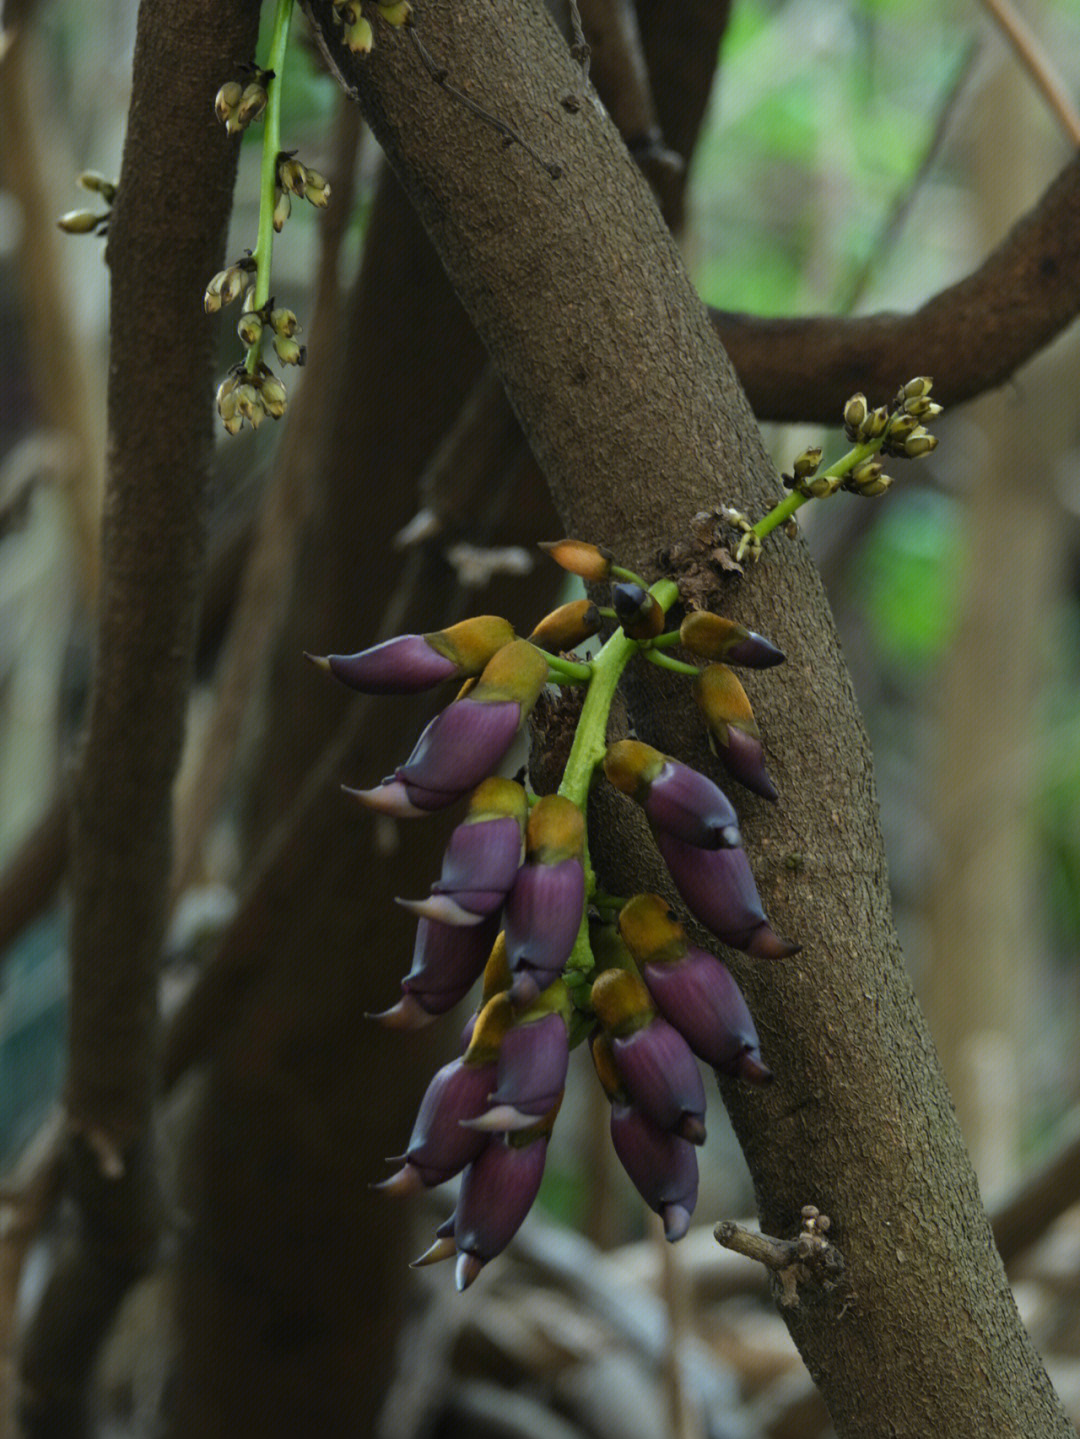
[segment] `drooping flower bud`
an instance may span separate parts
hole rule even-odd
[[[763,1084],[773,1077],[761,1058],[757,1031],[743,996],[729,970],[716,957],[690,944],[685,932],[664,900],[654,895],[638,895],[624,906],[619,917],[619,930],[637,965],[657,1011],[684,1037],[694,1053],[719,1072]]]
[[[610,745],[603,763],[604,772],[610,782],[641,805],[652,825],[690,843],[706,848],[733,847],[741,843],[736,813],[722,791],[705,776],[637,740],[621,740]]]
[[[570,955],[579,930],[584,909],[585,881],[582,860],[586,826],[581,811],[569,800],[557,795],[542,796],[530,813],[526,833],[526,857],[509,896],[504,915],[508,963],[515,977],[515,996],[521,1001],[546,988],[557,978]]]
[[[693,915],[723,942],[759,958],[785,958],[797,952],[801,946],[776,934],[766,919],[745,851],[740,848],[710,851],[689,845],[658,830],[655,834],[657,845],[678,891]]]
[[[406,763],[374,790],[345,790],[368,807],[398,817],[412,817],[449,806],[463,793],[474,788],[500,765],[547,680],[548,665],[540,651],[526,641],[519,640],[505,646],[490,660],[470,694],[451,703],[427,725]]]
[[[455,1217],[454,1237],[458,1253],[456,1285],[461,1292],[473,1282],[484,1265],[504,1249],[522,1224],[534,1202],[541,1183],[550,1131],[541,1126],[539,1132],[533,1130],[493,1137],[472,1133],[485,1146],[463,1175]]]
[[[695,698],[707,722],[714,750],[734,779],[768,800],[776,801],[777,792],[765,769],[760,733],[748,699],[738,679],[727,666],[717,664],[708,666],[693,682]]]
[[[562,605],[542,619],[529,637],[531,642],[550,652],[561,652],[573,650],[598,632],[602,622],[598,607],[586,598]]]
[[[606,1033],[612,1059],[624,1091],[637,1108],[663,1130],[678,1134],[693,1144],[705,1143],[705,1098],[701,1078],[691,1050],[681,1035],[665,1020],[657,1016],[646,987],[637,976],[625,970],[613,969],[602,972],[591,986],[591,1004]]]
[[[614,609],[624,632],[628,638],[641,641],[654,638],[663,632],[665,621],[665,610],[651,594],[639,585],[628,582],[621,582],[612,586],[612,596]]]
[[[783,662],[785,655],[762,635],[748,630],[731,620],[705,611],[695,611],[686,615],[680,627],[680,643],[693,654],[704,659],[757,668],[767,668]]]
[[[497,652],[515,639],[510,623],[498,616],[477,616],[435,633],[399,636],[354,655],[331,655],[323,659],[312,657],[314,662],[354,689],[370,694],[413,693],[433,687],[444,680],[479,675]]]
[[[453,926],[423,917],[418,925],[411,970],[402,981],[403,998],[389,1010],[373,1016],[388,1028],[417,1029],[454,1007],[467,993],[484,969],[497,938],[498,916],[494,915],[474,926]]]
[[[522,838],[528,814],[528,799],[522,786],[509,779],[494,777],[485,780],[471,796],[468,817],[452,832],[444,856],[440,878],[432,887],[430,898],[420,901],[398,901],[416,914],[449,925],[472,925],[501,909],[517,875],[522,856]]]
[[[517,1021],[505,1034],[500,1047],[495,1087],[490,1097],[492,1107],[477,1119],[470,1121],[471,1127],[489,1132],[511,1132],[532,1127],[559,1102],[565,1084],[569,1055],[568,1029],[563,1011],[570,1007],[564,986],[557,980],[534,1007]]]
[[[587,580],[597,582],[609,578],[613,558],[612,553],[605,548],[582,541],[567,538],[552,542],[541,542],[539,546],[562,568]]]
[[[484,1112],[494,1079],[499,1048],[512,1016],[509,1002],[499,998],[480,1014],[468,1051],[436,1072],[423,1098],[405,1154],[403,1169],[377,1187],[384,1192],[400,1195],[416,1192],[420,1187],[434,1187],[457,1174],[480,1153],[487,1139],[464,1124]]]
[[[454,1231],[455,1216],[453,1213],[435,1229],[436,1238],[432,1245],[420,1256],[410,1263],[410,1267],[417,1268],[431,1265],[455,1256],[457,1251],[453,1235]]]
[[[675,1242],[683,1237],[689,1228],[698,1195],[698,1166],[694,1146],[678,1135],[661,1129],[635,1107],[617,1101],[611,1106],[610,1133],[614,1149],[625,1171],[649,1207],[662,1218],[666,1240]]]

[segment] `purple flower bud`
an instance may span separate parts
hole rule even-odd
[[[444,1014],[461,1000],[480,975],[493,946],[498,928],[498,916],[493,916],[477,925],[467,927],[447,925],[425,918],[418,924],[411,971],[402,982],[402,990],[430,1015]]]
[[[355,689],[370,694],[413,693],[425,690],[461,673],[454,661],[432,648],[423,635],[402,635],[350,656],[332,655],[326,657],[326,665],[335,678]]]
[[[558,1102],[564,1087],[568,1065],[569,1050],[566,1024],[559,1013],[549,1013],[539,1019],[516,1024],[502,1038],[496,1073],[496,1086],[489,1099],[493,1107],[476,1120],[470,1121],[471,1127],[489,1132],[505,1132],[528,1128],[547,1115]]]
[[[798,952],[800,946],[777,935],[766,920],[746,854],[742,849],[708,850],[689,845],[661,831],[656,831],[656,842],[679,893],[695,917],[723,942],[761,958],[783,958]]]
[[[459,794],[425,790],[418,786],[408,785],[390,776],[373,789],[363,790],[342,786],[343,792],[369,808],[398,819],[421,817],[451,805],[459,798]]]
[[[617,1102],[612,1105],[610,1121],[611,1138],[618,1158],[645,1202],[662,1217],[667,1240],[674,1243],[686,1233],[696,1204],[698,1189],[698,1167],[694,1146],[677,1135],[660,1129],[635,1107]]]
[[[446,630],[423,635],[399,636],[354,655],[332,655],[324,659],[308,656],[318,665],[352,688],[371,694],[414,693],[430,688],[445,680],[480,674],[498,651],[514,641],[514,628],[505,620],[496,616],[479,616],[460,622]]]
[[[513,972],[531,977],[540,992],[557,978],[570,955],[580,928],[585,898],[585,879],[581,861],[572,857],[553,864],[529,861],[521,868],[507,902],[504,917],[508,961]]]
[[[486,702],[467,697],[450,704],[433,719],[423,732],[408,760],[395,771],[394,779],[406,786],[411,800],[419,808],[429,807],[411,793],[415,786],[423,791],[459,795],[473,788],[497,769],[517,734],[523,707],[515,700]]]
[[[495,1064],[471,1064],[460,1056],[441,1068],[432,1079],[422,1101],[405,1155],[406,1167],[381,1186],[394,1192],[402,1190],[403,1176],[426,1187],[436,1186],[457,1174],[479,1154],[487,1139],[464,1125],[463,1121],[474,1119],[484,1112],[494,1079]]]
[[[724,793],[707,777],[680,762],[669,759],[649,786],[643,805],[646,814],[653,826],[689,844],[709,849],[738,847],[741,841],[736,812]]]
[[[777,801],[778,792],[765,768],[763,747],[759,738],[732,724],[727,727],[727,743],[716,743],[714,748],[731,776],[750,790],[771,801]]]
[[[453,1237],[455,1218],[453,1213],[439,1225],[435,1232],[436,1237],[434,1242],[418,1259],[411,1261],[410,1266],[414,1268],[428,1266],[456,1255],[456,1245]]]
[[[542,1177],[547,1148],[547,1135],[542,1135],[524,1143],[472,1134],[485,1146],[463,1175],[456,1213],[454,1236],[458,1251],[457,1286],[461,1291],[472,1283],[483,1265],[503,1250],[523,1223],[536,1197]]]
[[[684,1038],[697,1055],[716,1070],[732,1076],[742,1074],[744,1056],[748,1056],[746,1078],[768,1071],[761,1060],[759,1040],[753,1020],[740,990],[726,966],[706,951],[691,946],[684,955],[673,962],[644,964],[642,977],[659,1012]]]
[[[700,1073],[688,1044],[678,1032],[662,1018],[655,1018],[626,1037],[611,1036],[611,1053],[620,1078],[629,1098],[642,1113],[663,1130],[678,1134],[695,1145],[705,1143],[705,1097]]]
[[[765,638],[756,632],[748,631],[745,638],[730,645],[724,656],[725,663],[754,668],[768,668],[784,662],[785,654]]]
[[[487,820],[463,823],[453,831],[445,852],[440,878],[432,887],[431,897],[422,901],[399,901],[415,913],[453,925],[471,925],[501,908],[518,872],[522,850],[522,830],[518,820],[510,815]]]

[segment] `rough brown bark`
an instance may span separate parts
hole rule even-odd
[[[139,12],[129,124],[108,249],[112,280],[108,409],[109,445],[100,612],[89,719],[72,793],[69,1055],[66,1100],[69,1123],[67,1191],[78,1220],[27,1333],[20,1371],[22,1422],[27,1433],[77,1436],[86,1426],[84,1386],[99,1340],[125,1288],[154,1252],[155,1222],[149,1127],[153,1082],[157,971],[165,923],[170,854],[171,788],[178,762],[191,666],[203,544],[203,495],[210,455],[213,329],[202,314],[202,291],[221,260],[237,153],[213,118],[214,87],[253,51],[258,13],[246,3],[144,1]],[[159,259],[169,256],[168,284],[164,284]]]
[[[846,1299],[810,1296],[787,1314],[792,1331],[843,1436],[1071,1436],[1073,1431],[1018,1320],[937,1065],[892,932],[869,752],[820,586],[802,545],[774,541],[760,567],[722,597],[732,613],[775,635],[791,659],[752,687],[783,798],[776,810],[750,800],[742,809],[748,844],[767,905],[780,926],[804,940],[805,952],[783,965],[735,966],[748,991],[778,1080],[769,1092],[727,1095],[759,1195],[763,1226],[778,1237],[794,1236],[807,1202],[829,1214],[851,1278]],[[683,534],[693,513],[724,499],[758,510],[779,492],[747,404],[663,226],[611,125],[590,107],[571,114],[560,103],[575,78],[565,46],[539,10],[498,0],[467,13],[439,0],[424,8],[424,38],[457,84],[517,128],[563,171],[557,184],[519,148],[510,149],[425,81],[406,38],[380,27],[375,50],[363,66],[338,49],[328,3],[310,0],[310,14],[422,215],[458,291],[493,357],[569,528],[610,546],[628,563],[651,568],[657,546]],[[644,734],[692,756],[682,703],[656,704],[659,685],[635,715]]]

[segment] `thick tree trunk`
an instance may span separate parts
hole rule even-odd
[[[712,599],[776,637],[789,663],[751,686],[783,799],[774,810],[752,801],[741,807],[749,851],[768,907],[779,926],[803,940],[803,954],[773,967],[738,964],[778,1080],[770,1091],[726,1096],[757,1186],[764,1228],[787,1237],[797,1232],[800,1206],[811,1202],[830,1215],[851,1276],[847,1294],[812,1294],[784,1313],[843,1436],[1071,1436],[1073,1432],[1020,1323],[993,1245],[939,1068],[908,982],[893,931],[868,748],[820,585],[802,545],[773,540],[762,563],[741,583],[715,584]],[[653,568],[657,547],[685,537],[693,513],[724,500],[758,512],[779,493],[752,417],[655,207],[611,126],[595,107],[564,108],[580,81],[565,46],[538,8],[496,0],[465,11],[439,0],[422,10],[423,38],[456,87],[512,125],[563,172],[556,182],[519,147],[509,148],[426,77],[406,36],[378,26],[375,51],[362,64],[340,49],[327,2],[309,0],[313,19],[409,192],[501,374],[569,529],[610,545],[627,563]],[[660,706],[653,701],[636,709],[641,731],[693,757],[682,703]]]

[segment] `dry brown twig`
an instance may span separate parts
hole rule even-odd
[[[722,1221],[716,1225],[713,1235],[719,1244],[763,1265],[772,1272],[778,1282],[780,1291],[778,1302],[784,1309],[799,1306],[798,1285],[814,1283],[826,1291],[836,1289],[843,1281],[844,1261],[842,1254],[826,1237],[831,1224],[828,1216],[822,1214],[813,1206],[804,1206],[802,1213],[802,1230],[795,1240],[784,1240],[744,1228],[733,1221]]]
[[[1008,0],[979,0],[983,7],[991,16],[1021,64],[1025,68],[1067,137],[1074,146],[1080,147],[1080,113],[1070,99],[1063,84],[1043,46],[1023,17]]]

